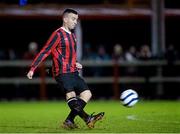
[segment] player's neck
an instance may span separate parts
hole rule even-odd
[[[64,24],[61,28],[65,31],[69,33],[71,33],[70,29],[66,26]]]

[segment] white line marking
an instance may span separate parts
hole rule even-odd
[[[163,123],[169,123],[180,124],[180,122],[178,121],[160,121],[148,119],[141,119],[139,118],[135,115],[129,115],[125,117],[129,120],[140,121],[150,122]]]

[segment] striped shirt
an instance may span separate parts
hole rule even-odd
[[[74,34],[67,31],[62,27],[52,33],[52,34],[45,45],[37,55],[31,65],[31,71],[34,71],[37,67],[45,58],[51,54],[52,56],[53,63],[52,67],[53,75],[56,76],[60,74],[67,73],[75,72],[77,71],[76,64],[76,38]]]

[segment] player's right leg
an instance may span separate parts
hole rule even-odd
[[[79,98],[85,102],[88,103],[92,96],[92,94],[90,90],[88,89],[86,90],[84,90],[84,91],[80,93]]]
[[[83,110],[86,105],[91,98],[92,96],[92,94],[88,86],[84,80],[83,78],[78,75],[76,77],[76,85],[77,83],[76,87],[80,93],[79,103],[82,107],[82,111],[85,113],[87,113]],[[85,118],[83,118],[83,119],[89,128],[94,128],[94,126],[97,121],[102,119],[104,115],[104,112],[102,112],[96,115],[91,115],[85,114],[89,116],[85,116]]]
[[[104,112],[101,112],[95,115],[92,114],[88,116],[88,117],[85,121],[88,127],[90,128],[94,128],[95,123],[103,118],[104,114]],[[86,90],[80,93],[80,97],[79,101],[82,106],[83,104],[85,108],[86,103],[89,101],[92,96],[91,91],[90,90]]]

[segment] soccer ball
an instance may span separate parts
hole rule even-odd
[[[130,89],[123,91],[120,96],[120,99],[123,105],[127,107],[131,107],[135,105],[138,101],[138,96],[137,92],[131,89]]]

